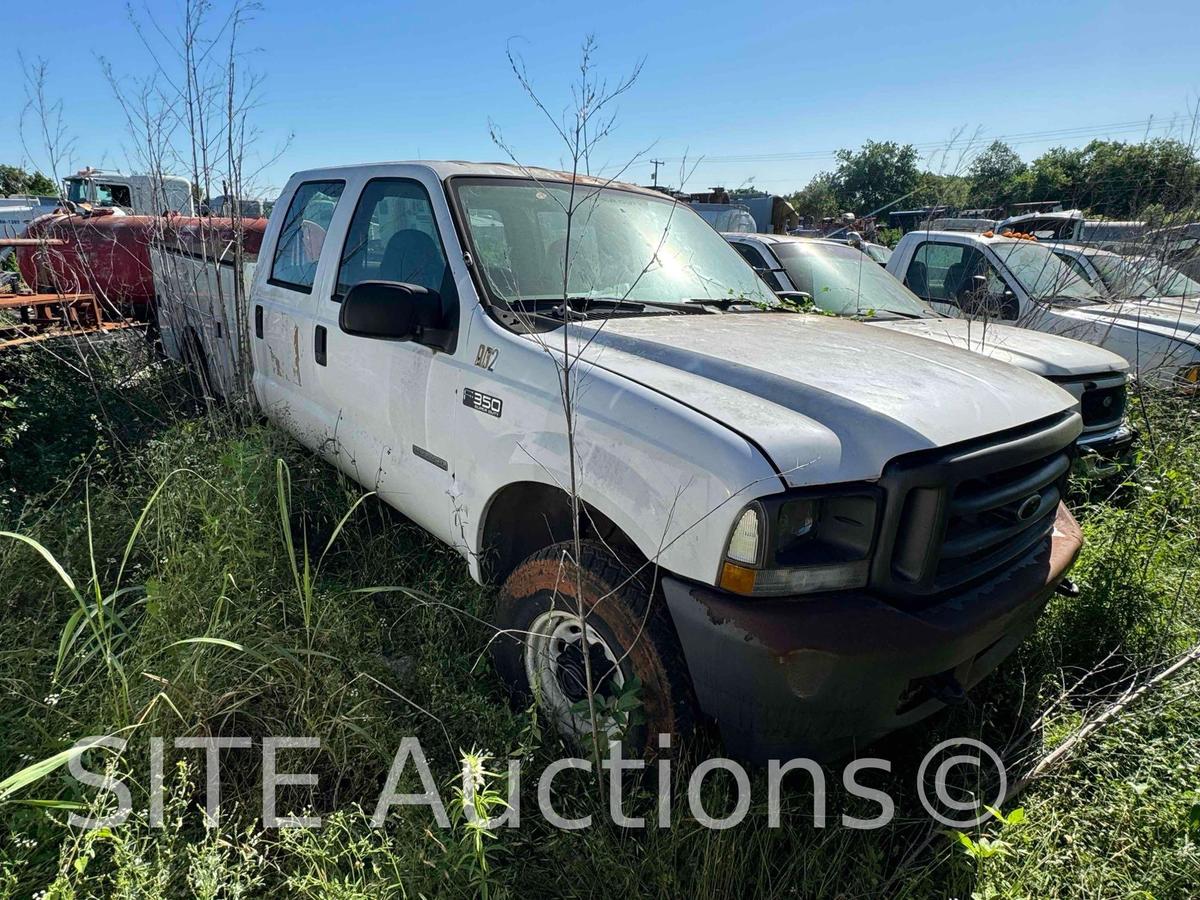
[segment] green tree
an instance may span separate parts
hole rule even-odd
[[[1083,178],[1076,191],[1077,204],[1098,215],[1119,218],[1130,218],[1149,205],[1157,205],[1170,212],[1194,202],[1200,183],[1200,163],[1191,147],[1173,139],[1157,139],[1133,144],[1114,141],[1092,141],[1082,150]]]
[[[858,152],[845,149],[837,151],[838,166],[833,174],[833,183],[838,203],[844,210],[864,214],[871,212],[901,198],[917,189],[921,174],[917,164],[918,156],[916,149],[910,144],[902,145],[892,141],[879,142],[867,141]]]
[[[1082,150],[1062,147],[1054,147],[1032,161],[1027,170],[1017,177],[1018,196],[1027,201],[1061,200],[1068,207],[1080,205],[1080,193],[1086,181],[1086,167]]]
[[[995,140],[973,161],[968,171],[970,182],[969,200],[976,207],[1003,206],[1013,202],[1018,202],[1024,185],[1020,178],[1028,168],[1018,155],[1003,141]]]
[[[932,206],[943,205],[958,208],[968,205],[971,183],[967,177],[953,174],[940,174],[926,171],[920,174],[917,192],[905,206],[927,205]]]
[[[29,173],[19,167],[7,165],[0,165],[0,196],[5,196],[13,194],[25,194],[56,195],[59,191],[51,179],[39,172]]]
[[[786,197],[799,216],[806,216],[818,221],[835,215],[841,210],[835,187],[833,173],[823,172],[813,177],[806,187]]]

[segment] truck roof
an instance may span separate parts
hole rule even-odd
[[[1043,242],[1050,246],[1053,250],[1057,251],[1061,250],[1073,254],[1091,257],[1110,257],[1125,258],[1122,254],[1103,248],[1087,245],[1068,243],[1050,242]]]
[[[454,176],[472,176],[514,178],[532,178],[550,181],[570,181],[572,177],[570,172],[534,166],[520,166],[512,163],[494,162],[475,162],[459,160],[401,160],[364,163],[317,168],[299,171],[293,176],[307,180],[361,170],[403,166],[426,168],[440,180]],[[661,192],[629,183],[582,174],[575,175],[576,183],[597,187],[612,187],[648,195],[661,199],[667,196]]]
[[[985,233],[969,231],[945,230],[927,230],[921,229],[908,232],[902,239],[907,238],[911,235],[916,235],[925,238],[938,238],[961,242],[978,241],[988,243],[1035,243],[1027,238],[1019,238],[997,234],[989,235]],[[1048,243],[1050,242],[1036,241],[1036,243]]]

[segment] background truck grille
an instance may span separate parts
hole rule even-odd
[[[1126,385],[1123,383],[1104,387],[1095,387],[1085,390],[1081,399],[1081,412],[1085,429],[1099,426],[1119,423],[1124,416],[1127,392]]]
[[[1072,446],[1082,427],[1079,414],[1069,413],[1018,430],[950,448],[913,454],[891,461],[881,481],[888,498],[872,575],[874,586],[898,599],[932,597],[988,576],[1049,540],[1071,463]]]

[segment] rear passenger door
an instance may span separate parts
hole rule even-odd
[[[412,341],[388,341],[344,334],[337,325],[341,302],[352,287],[362,281],[388,281],[417,285],[438,293],[451,322],[458,316],[457,291],[429,192],[438,188],[415,178],[379,177],[363,182],[339,247],[329,249],[337,267],[317,303],[313,329],[317,351],[315,373],[333,440],[325,449],[342,469],[433,534],[449,541],[452,486],[450,409],[454,408],[458,375],[453,356]]]
[[[291,197],[269,260],[260,260],[259,265],[270,265],[268,277],[260,283],[256,278],[250,309],[255,391],[267,415],[290,431],[307,446],[317,447],[325,424],[320,405],[306,376],[306,360],[311,358],[312,331],[307,326],[314,309],[314,288],[323,269],[330,267],[329,254],[323,254],[328,230],[346,184],[340,180],[315,180],[298,183]]]

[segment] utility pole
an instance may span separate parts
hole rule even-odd
[[[665,161],[653,159],[648,161],[654,166],[652,177],[652,182],[655,187],[657,187],[657,176],[659,167],[665,164]]]

